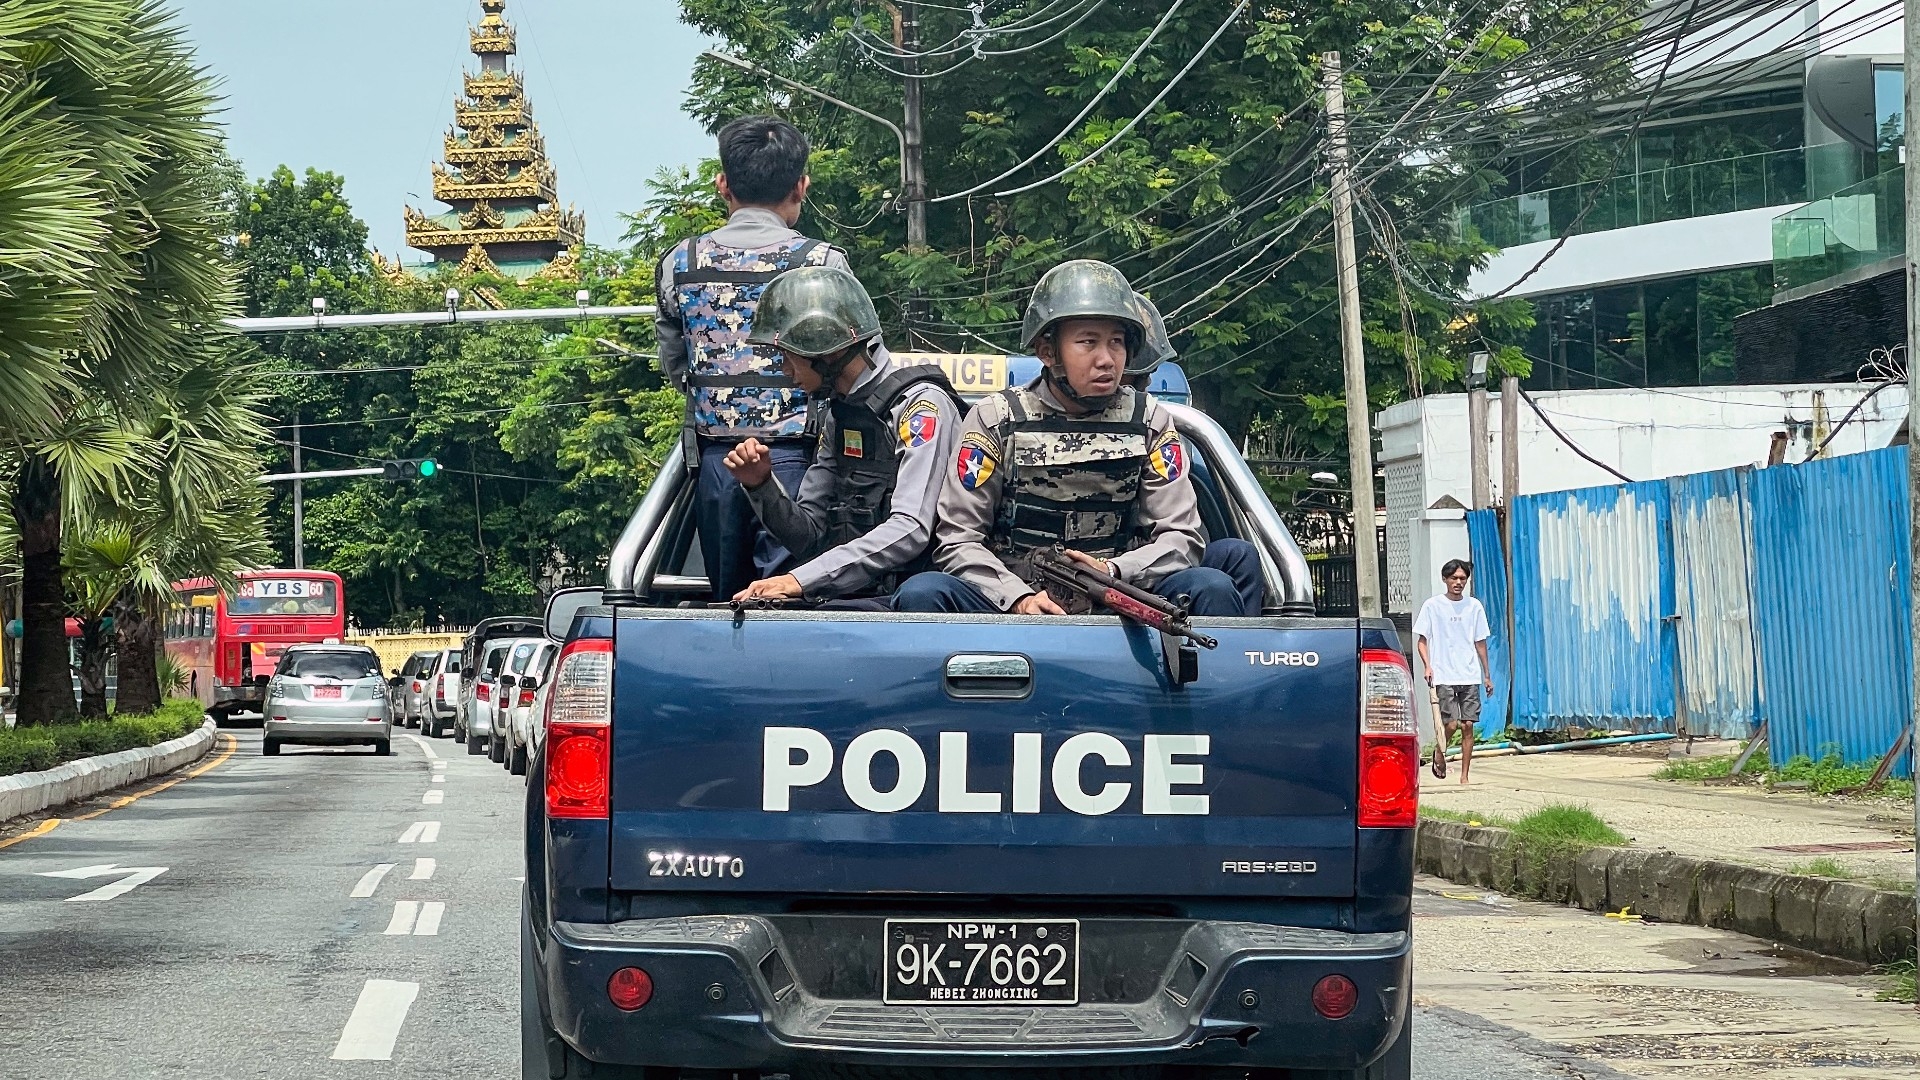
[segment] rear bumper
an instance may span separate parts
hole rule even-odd
[[[263,737],[294,743],[335,744],[363,743],[391,739],[391,720],[372,722],[365,719],[276,719],[270,716],[263,725]]]
[[[264,700],[265,687],[256,685],[216,685],[213,691],[215,705],[234,706],[247,706],[257,709]]]
[[[756,916],[706,916],[600,925],[557,923],[539,959],[544,1007],[556,1032],[580,1053],[595,1062],[715,1069],[783,1070],[826,1060],[883,1065],[1007,1065],[1020,1061],[1060,1066],[1169,1065],[1333,1069],[1357,1069],[1385,1053],[1404,1023],[1410,997],[1410,936],[1406,932],[1363,934],[1238,922],[1196,922],[1187,928],[1157,986],[1144,1000],[1045,1008],[1014,1006],[903,1007],[880,1004],[878,993],[852,1000],[817,997],[797,981],[787,957],[795,955],[772,920]],[[1337,1022],[1317,1015],[1309,1001],[1313,985],[1329,974],[1344,974],[1360,989],[1353,1014]],[[638,966],[652,977],[655,995],[641,1010],[626,1014],[609,1003],[605,987],[614,970]]]

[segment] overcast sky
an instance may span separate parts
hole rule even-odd
[[[464,69],[477,71],[478,61],[468,50],[467,27],[481,16],[478,0],[173,0],[204,64],[223,82],[231,150],[255,178],[282,164],[341,172],[352,207],[371,229],[371,243],[389,255],[402,248],[402,204],[442,210],[430,197],[430,163],[437,159]],[[644,196],[643,182],[660,166],[686,164],[713,153],[712,141],[680,108],[694,57],[707,43],[678,19],[674,0],[508,0],[506,15],[518,30],[518,67],[558,176],[560,198],[586,211],[591,242],[615,244],[622,230],[616,215],[636,209]],[[424,261],[425,254],[407,250],[407,261]]]

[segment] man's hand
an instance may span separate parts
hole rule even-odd
[[[1066,613],[1045,591],[1028,594],[1015,603],[1012,609],[1013,613],[1027,615],[1065,615]]]
[[[1494,694],[1495,690],[1494,684],[1490,677],[1483,675],[1483,683],[1486,695],[1490,697]]]
[[[1433,674],[1430,668],[1423,669],[1424,670],[1425,681],[1431,688],[1434,684]]]
[[[1107,574],[1117,579],[1119,575],[1115,572],[1117,569],[1111,561],[1097,558],[1074,549],[1065,549],[1064,553],[1069,559],[1087,567]]]
[[[725,457],[723,463],[732,475],[745,487],[751,489],[758,488],[768,482],[772,475],[771,451],[756,438],[750,437],[737,444]]]
[[[795,599],[802,596],[802,587],[793,574],[786,574],[775,577],[755,581],[734,596],[732,600],[743,601],[764,599],[771,600]]]

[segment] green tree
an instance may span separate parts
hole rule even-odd
[[[208,163],[219,160],[220,140],[211,116],[216,99],[171,13],[152,0],[21,0],[0,13],[0,157],[0,170],[10,182],[0,215],[5,282],[0,307],[7,373],[0,376],[0,421],[9,436],[7,487],[22,567],[24,623],[19,722],[30,725],[69,719],[75,714],[68,670],[60,542],[70,495],[119,491],[130,461],[143,456],[114,418],[137,414],[150,384],[197,352],[210,324],[228,310],[231,292],[220,242],[226,223]]]

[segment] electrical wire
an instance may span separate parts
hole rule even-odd
[[[1522,387],[1518,392],[1522,400],[1525,401],[1551,433],[1583,459],[1614,476],[1624,483],[1634,483],[1632,479],[1617,469],[1601,461],[1574,442],[1558,428],[1529,393]]]

